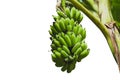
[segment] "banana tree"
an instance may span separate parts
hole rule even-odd
[[[66,9],[64,8],[66,7],[70,7],[70,8],[74,7],[80,11],[82,11],[96,26],[97,27],[98,27],[103,34],[107,41],[112,53],[115,60],[118,65],[119,69],[120,72],[120,1],[118,0],[58,0],[57,3],[58,1],[57,5],[57,9],[62,9],[60,10],[64,12],[62,13],[64,13]],[[88,55],[89,51],[90,50],[86,48],[87,52],[86,51],[87,55],[85,57]],[[57,18],[54,16],[55,19],[59,18],[57,16]],[[77,63],[73,61],[72,61],[72,63]],[[61,15],[65,17],[65,15],[62,15],[61,13]],[[55,55],[51,55],[54,57],[55,57]],[[68,48],[71,50],[71,47]],[[77,60],[75,59],[77,58],[73,59],[73,60]],[[68,72],[72,72],[70,71],[68,70]],[[76,23],[78,22],[73,21]],[[52,35],[51,31],[50,34]],[[60,14],[60,12],[57,13]],[[69,66],[71,65],[66,65]],[[62,53],[64,53],[63,51]],[[72,66],[73,68],[73,65]]]

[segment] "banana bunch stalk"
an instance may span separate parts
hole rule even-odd
[[[53,61],[57,67],[61,67],[62,72],[63,71],[67,71],[69,73],[73,70],[75,69],[76,63],[77,62],[79,62],[89,54],[89,49],[87,48],[87,44],[85,42],[86,34],[86,30],[81,26],[83,25],[79,24],[83,18],[83,17],[80,11],[79,12],[76,8],[72,7],[73,8],[66,8],[63,10],[58,9],[57,12],[58,15],[57,16],[53,16],[54,20],[53,24],[50,27],[49,33],[51,36],[50,38],[52,42],[51,47],[52,54],[51,55]]]

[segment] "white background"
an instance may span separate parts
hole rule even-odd
[[[85,16],[83,22],[82,20],[82,25],[86,28],[87,32],[87,37],[86,42],[88,43],[88,47],[92,50],[90,50],[90,55],[79,63],[77,63],[75,70],[71,73],[69,74],[60,70],[60,68],[55,67],[54,63],[52,62],[51,57],[50,46],[51,42],[49,38],[49,34],[48,31],[53,21],[52,16],[52,15],[57,13],[55,11],[56,0],[0,0],[0,80],[120,80],[120,76],[117,65],[114,59],[106,41],[104,37],[97,27],[87,18]]]

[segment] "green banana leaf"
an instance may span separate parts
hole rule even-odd
[[[83,4],[86,8],[92,11],[97,12],[98,11],[98,7],[95,1],[93,0],[78,0],[79,2]]]
[[[114,19],[119,27],[120,29],[120,0],[110,0],[111,8],[112,15]]]

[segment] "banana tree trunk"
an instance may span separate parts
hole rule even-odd
[[[107,40],[110,48],[117,63],[119,68],[119,72],[120,70],[120,34],[115,23],[114,22],[110,22],[112,23],[106,24],[105,25],[107,28],[109,35],[107,36],[111,37]]]

